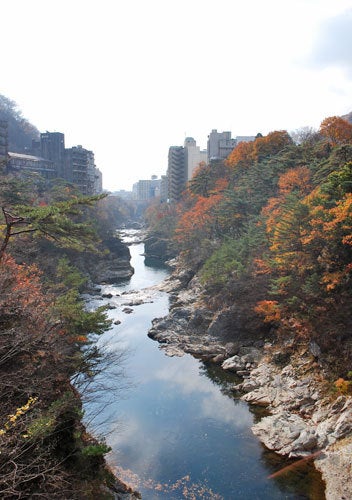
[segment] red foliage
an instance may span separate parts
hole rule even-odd
[[[200,235],[202,238],[211,236],[213,227],[215,221],[213,211],[223,197],[222,193],[218,193],[207,197],[202,196],[198,196],[195,204],[181,216],[178,226],[175,232],[176,241],[180,242],[193,241]],[[224,189],[227,184],[220,179],[219,184]]]
[[[5,255],[0,264],[0,287],[1,291],[0,302],[0,315],[6,315],[26,317],[30,318],[31,326],[35,328],[43,324],[49,315],[49,304],[50,298],[42,292],[42,287],[40,281],[41,273],[35,265],[29,266],[16,264],[12,257]]]

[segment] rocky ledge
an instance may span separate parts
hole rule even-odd
[[[253,337],[241,327],[241,319],[229,308],[215,315],[205,308],[199,300],[201,287],[191,272],[182,271],[165,281],[161,289],[170,292],[170,312],[168,316],[154,320],[148,335],[159,342],[167,355],[180,357],[185,353],[221,364],[223,370],[230,370],[243,378],[242,383],[234,386],[234,391],[244,400],[251,404],[265,406],[270,413],[253,426],[253,432],[266,447],[282,455],[313,460],[326,483],[326,500],[352,499],[352,398],[334,393],[319,358],[319,349],[317,345],[304,343],[297,345],[292,338],[283,344],[262,335]],[[229,324],[235,320],[232,326],[229,333]]]
[[[192,271],[178,271],[176,275],[173,275],[158,286],[159,290],[167,291],[170,295],[170,311],[166,317],[153,319],[152,327],[148,333],[149,337],[159,342],[167,355],[172,356],[180,356],[189,353],[204,360],[220,363],[231,358],[232,362],[238,361],[239,371],[255,368],[259,359],[259,349],[264,345],[263,336],[250,336],[244,325],[244,319],[229,307],[216,314],[203,305],[200,299],[201,286],[198,279],[193,275]]]
[[[263,405],[270,411],[270,415],[263,418],[251,428],[255,435],[270,449],[282,455],[312,458],[326,483],[326,498],[330,500],[340,498],[352,498],[352,398],[344,395],[336,396],[325,378],[323,370],[315,358],[308,346],[301,346],[296,350],[287,364],[283,367],[274,363],[275,356],[282,355],[283,350],[273,346],[267,346],[266,352],[257,367],[251,371],[241,384],[237,385],[234,389],[245,393],[241,398],[250,403]]]

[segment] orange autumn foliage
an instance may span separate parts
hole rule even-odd
[[[324,119],[320,126],[320,134],[330,141],[330,143],[334,146],[341,144],[346,144],[352,142],[352,124],[351,124],[342,118],[337,116],[332,116]]]
[[[338,228],[343,235],[343,243],[351,245],[351,235],[352,213],[352,193],[346,193],[343,199],[342,199],[337,202],[335,207],[329,210],[329,215],[331,216],[331,220],[323,224],[323,231],[328,233],[333,234]]]
[[[301,194],[307,194],[311,191],[312,187],[311,182],[311,174],[309,169],[303,165],[299,167],[291,168],[281,175],[278,182],[279,191],[281,195],[286,195],[294,190],[299,192]]]
[[[253,161],[260,161],[262,158],[274,155],[281,151],[286,146],[292,143],[292,140],[287,131],[283,130],[281,131],[274,131],[263,137],[257,137],[254,141],[248,142],[240,142],[229,155],[226,161],[226,165],[233,167],[250,167]]]
[[[272,271],[270,265],[264,260],[260,258],[254,258],[253,262],[255,267],[254,268],[254,274],[258,276],[261,275],[269,275],[271,272]]]
[[[263,321],[266,322],[270,322],[279,321],[281,317],[279,305],[277,301],[265,300],[261,301],[259,301],[254,309],[256,313],[262,316],[263,316]]]
[[[194,241],[197,236],[208,237],[211,235],[214,222],[213,210],[218,204],[222,198],[222,193],[210,195],[209,197],[199,196],[194,206],[184,213],[181,217],[175,232],[175,237],[178,242]]]
[[[240,142],[233,150],[228,157],[225,162],[227,166],[234,167],[240,166],[244,167],[248,167],[252,164],[253,146],[254,142]]]
[[[266,136],[262,137],[258,137],[253,143],[252,159],[257,161],[263,158],[268,156],[272,156],[278,153],[286,146],[292,143],[292,139],[287,132],[288,131],[283,130],[279,131],[275,131],[271,132]]]
[[[341,377],[334,382],[334,385],[339,393],[345,395],[346,395],[351,393],[352,386],[351,381],[345,380],[345,379]]]

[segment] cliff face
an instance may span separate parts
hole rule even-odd
[[[109,283],[117,283],[123,280],[129,279],[133,274],[134,271],[130,263],[131,258],[129,248],[118,237],[110,237],[101,242],[105,250],[98,254],[86,253],[78,254],[74,260],[77,266],[81,271],[89,276],[91,281],[96,284]]]
[[[90,288],[93,284],[116,283],[128,279],[133,275],[134,271],[130,263],[130,254],[128,246],[121,241],[118,237],[109,237],[98,243],[96,252],[82,251],[78,251],[71,249],[59,249],[49,241],[42,240],[37,244],[31,243],[25,248],[16,248],[14,253],[17,260],[29,261],[31,263],[35,263],[42,268],[47,276],[51,277],[55,276],[57,266],[59,259],[65,256],[69,259],[70,263],[80,271],[88,280]]]

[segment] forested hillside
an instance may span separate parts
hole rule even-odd
[[[32,140],[40,138],[38,129],[23,117],[15,102],[0,94],[0,120],[5,120],[8,125],[8,145],[9,151],[14,152],[24,153],[27,149],[32,147]]]
[[[74,187],[62,181],[50,183],[36,175],[5,175],[5,168],[0,165],[0,399],[0,498],[112,498],[111,488],[117,479],[107,470],[104,455],[108,450],[106,444],[89,435],[82,423],[82,397],[86,397],[92,378],[110,362],[119,363],[91,344],[88,335],[104,333],[111,325],[103,306],[94,311],[87,311],[80,294],[95,276],[88,271],[104,261],[104,269],[112,263],[119,268],[121,256],[125,267],[129,268],[129,252],[115,236],[116,225],[128,215],[128,207],[119,199],[102,196],[82,197]]]
[[[154,207],[149,210],[148,219],[152,233],[169,237],[176,252],[180,252],[184,266],[193,270],[200,276],[203,286],[203,299],[213,311],[231,310],[233,318],[233,340],[236,340],[236,322],[242,321],[243,326],[254,325],[258,332],[276,332],[279,339],[295,338],[297,342],[314,342],[332,372],[332,377],[347,379],[352,365],[352,327],[351,307],[352,237],[351,233],[352,211],[352,125],[340,117],[331,117],[324,120],[318,132],[303,129],[294,139],[285,131],[275,131],[252,142],[240,142],[224,162],[213,162],[209,165],[200,165],[183,196],[183,200],[175,207]],[[336,364],[336,357],[342,358]]]

